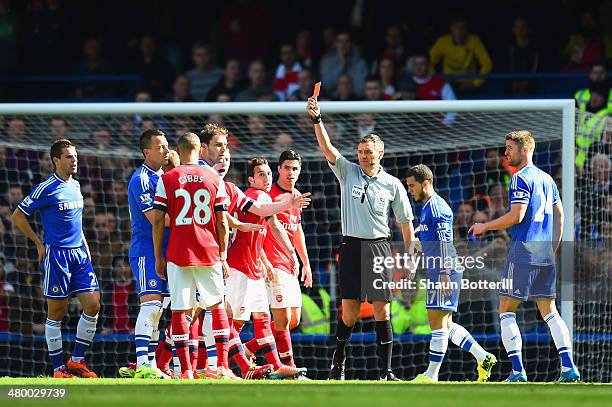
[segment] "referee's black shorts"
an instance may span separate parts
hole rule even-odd
[[[392,298],[392,291],[382,282],[392,282],[392,269],[375,270],[375,258],[386,258],[392,256],[391,246],[388,239],[376,239],[370,240],[344,236],[340,245],[339,266],[339,279],[340,295],[342,299],[351,299],[370,302],[375,301],[385,301],[390,302]]]

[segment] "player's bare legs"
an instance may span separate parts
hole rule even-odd
[[[556,306],[554,299],[546,298],[538,298],[536,301],[537,306],[544,320],[547,324],[561,360],[561,374],[557,382],[571,382],[580,381],[580,375],[573,361],[572,341],[566,324],[558,312]]]

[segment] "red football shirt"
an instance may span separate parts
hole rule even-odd
[[[170,233],[167,251],[167,260],[179,266],[210,266],[219,262],[219,243],[217,237],[215,216],[214,211],[227,210],[227,194],[219,176],[197,165],[181,165],[161,176],[158,182],[154,204],[154,208],[167,212],[170,218]]]
[[[264,249],[268,259],[274,267],[292,274],[292,254],[286,252],[274,236],[268,231],[264,244]],[[295,246],[294,241],[301,219],[302,210],[295,208],[289,208],[284,211],[277,214],[277,218],[285,229],[287,233],[292,245]],[[283,189],[276,183],[274,183],[269,193],[271,199],[275,202],[281,201],[283,195],[292,192]]]
[[[248,277],[255,280],[262,278],[264,272],[260,268],[259,258],[267,230],[263,230],[254,232],[244,232],[238,231],[234,240],[229,250],[227,259],[229,266],[244,273]],[[271,203],[271,198],[265,191],[249,188],[245,193],[246,196],[260,203]],[[265,225],[266,219],[251,213],[238,212],[238,220],[247,223],[251,223]]]
[[[233,183],[228,181],[224,181],[229,201],[227,211],[233,215],[237,214],[238,210],[246,214],[253,203],[253,200],[245,195],[245,193]]]

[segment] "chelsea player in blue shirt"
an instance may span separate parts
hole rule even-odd
[[[77,154],[74,144],[66,139],[57,139],[51,147],[50,154],[55,170],[49,178],[35,187],[31,192],[18,206],[12,215],[13,224],[26,236],[36,244],[43,277],[43,293],[47,300],[47,318],[45,326],[45,335],[49,354],[54,370],[54,377],[59,378],[81,377],[96,378],[96,374],[90,370],[84,359],[85,352],[94,338],[100,305],[99,285],[91,261],[91,256],[82,229],[83,198],[78,181],[72,178],[77,171]],[[61,330],[61,322],[65,315],[68,307],[68,298],[72,295],[76,295],[83,309],[77,328],[75,344],[71,358],[64,364]],[[33,230],[27,218],[37,210],[41,212],[44,234],[42,242]]]
[[[409,190],[415,201],[423,204],[420,215],[418,236],[421,243],[427,271],[427,286],[426,306],[432,334],[429,351],[429,366],[425,373],[417,375],[413,382],[422,383],[434,382],[438,380],[438,374],[450,340],[456,345],[471,353],[477,359],[478,381],[486,381],[490,376],[492,367],[497,363],[495,356],[485,351],[464,327],[452,321],[452,313],[457,311],[462,270],[456,266],[457,255],[453,243],[453,213],[446,201],[436,193],[433,184],[433,174],[430,168],[422,163],[409,169],[407,175],[407,183]],[[414,278],[414,271],[409,276]]]
[[[502,278],[512,281],[509,289],[500,291],[500,302],[499,307],[502,341],[512,364],[512,373],[505,381],[510,382],[526,382],[527,378],[522,361],[522,340],[519,328],[516,322],[515,312],[521,302],[531,298],[535,301],[540,312],[548,326],[561,360],[561,373],[558,382],[575,382],[580,380],[580,375],[573,361],[571,340],[567,326],[557,311],[555,303],[556,283],[555,254],[560,244],[563,224],[563,208],[556,185],[550,175],[534,166],[533,157],[535,142],[531,132],[524,130],[509,132],[505,137],[505,153],[510,165],[519,169],[512,177],[509,192],[509,201],[510,211],[499,218],[482,224],[476,223],[469,230],[476,236],[491,230],[509,229],[512,237],[507,262]]]
[[[153,201],[158,180],[163,172],[161,167],[168,163],[170,152],[164,131],[156,129],[144,130],[140,138],[140,149],[145,159],[143,164],[133,173],[128,185],[128,198],[130,213],[132,234],[129,255],[130,263],[136,282],[140,303],[140,309],[135,326],[136,370],[125,368],[120,369],[120,376],[131,376],[132,372],[135,378],[158,378],[163,375],[156,366],[155,353],[159,336],[159,321],[163,311],[162,306],[163,297],[169,295],[167,282],[159,277],[155,272],[155,258],[153,249],[152,230],[152,217]],[[166,229],[164,243],[167,244],[168,229]]]

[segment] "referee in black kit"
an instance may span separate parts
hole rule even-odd
[[[388,224],[389,209],[392,209],[397,221],[401,227],[405,248],[409,249],[414,240],[413,215],[406,191],[400,180],[384,171],[380,164],[384,151],[384,143],[376,133],[365,136],[358,144],[358,164],[348,161],[331,143],[321,119],[320,106],[315,98],[308,98],[307,111],[313,123],[318,143],[341,187],[341,204],[342,238],[339,263],[339,283],[342,302],[342,319],[338,321],[336,332],[337,345],[333,357],[329,379],[344,380],[345,376],[346,345],[359,315],[361,302],[368,301],[373,303],[378,354],[382,372],[379,380],[398,381],[391,369],[391,363],[393,340],[390,313],[391,290],[387,287],[381,289],[380,284],[375,286],[375,280],[392,282],[392,269],[386,269],[379,273],[374,273],[374,257],[392,257],[389,239],[391,234]]]

